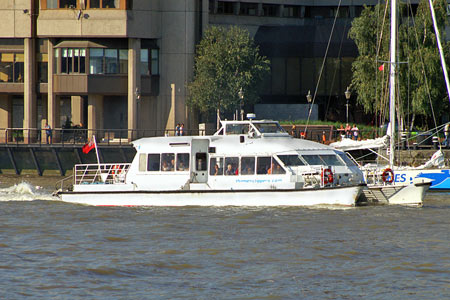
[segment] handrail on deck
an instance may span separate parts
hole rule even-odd
[[[81,184],[94,184],[98,183],[109,184],[125,183],[126,177],[127,174],[131,165],[130,163],[102,163],[100,164],[83,164],[75,165],[74,170],[74,184],[78,185]]]

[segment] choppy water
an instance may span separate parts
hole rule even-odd
[[[50,195],[53,185],[41,178],[42,182],[12,184],[11,180],[0,185],[0,299],[360,299],[448,299],[450,295],[450,194],[428,194],[423,208],[412,208],[397,206],[382,206],[335,210],[304,208],[133,208],[95,207],[68,204],[57,201]]]

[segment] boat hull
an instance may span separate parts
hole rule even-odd
[[[359,186],[341,187],[335,187],[316,189],[286,190],[232,190],[210,191],[117,191],[110,192],[106,191],[93,191],[63,192],[57,193],[62,201],[66,202],[89,205],[100,206],[307,206],[322,205],[355,206],[356,201],[365,185],[357,185]]]
[[[361,203],[370,204],[382,204],[401,205],[422,206],[424,197],[430,186],[431,182],[427,181],[429,182],[415,183],[403,185],[368,185],[366,189],[362,192],[360,200]]]
[[[395,169],[394,171],[395,183],[403,184],[406,183],[412,183],[414,180],[426,178],[430,179],[432,182],[430,188],[431,191],[439,191],[450,190],[450,169],[434,169],[412,170],[401,170]]]

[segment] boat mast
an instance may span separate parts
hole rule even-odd
[[[444,55],[440,39],[440,36],[438,27],[435,15],[433,4],[431,0],[429,0],[429,2],[433,24],[435,30],[436,38],[440,55],[441,63],[441,67],[442,65],[445,80],[447,89],[447,93],[450,101],[450,85]]]
[[[396,10],[397,4],[397,0],[391,0],[391,23],[390,46],[390,109],[390,132],[388,133],[390,136],[390,146],[389,161],[389,165],[392,169],[394,162],[394,150],[395,140],[394,136],[395,128],[395,86],[396,64],[396,44],[397,22],[397,15]]]

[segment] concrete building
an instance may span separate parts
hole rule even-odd
[[[305,104],[308,91],[314,92],[339,1],[331,0],[254,0],[250,1],[184,0],[16,0],[0,2],[0,102],[0,128],[22,128],[25,143],[37,138],[47,122],[52,128],[79,124],[90,130],[108,130],[131,140],[138,136],[136,130],[153,129],[139,134],[151,135],[175,128],[177,123],[184,123],[189,130],[197,128],[197,116],[186,107],[186,85],[192,78],[195,47],[207,25],[237,25],[246,27],[260,46],[261,52],[271,59],[272,73],[265,90],[261,92],[262,104]],[[346,38],[351,20],[361,12],[364,4],[375,5],[379,0],[343,0],[320,84],[317,88],[318,113],[325,115],[331,99],[341,99],[351,77],[351,64],[357,53],[354,44]],[[0,133],[0,142],[7,137],[3,129]]]

